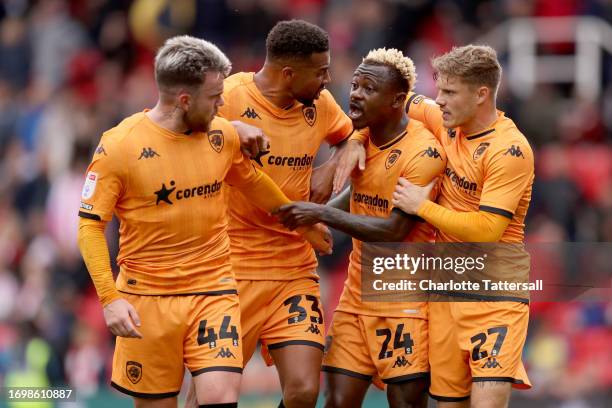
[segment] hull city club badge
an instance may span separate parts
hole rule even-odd
[[[133,361],[128,361],[126,364],[126,373],[129,380],[134,384],[136,384],[141,380],[142,376],[142,366],[140,363]]]
[[[222,131],[220,130],[210,130],[208,133],[208,139],[210,143],[212,148],[218,153],[220,153],[224,145],[224,136]]]
[[[397,149],[393,149],[389,154],[386,160],[385,165],[386,169],[390,169],[397,161],[399,158],[401,154],[401,150]]]
[[[306,122],[309,126],[313,126],[315,124],[317,115],[316,108],[317,107],[311,106],[304,106],[302,110],[303,110],[303,114]]]

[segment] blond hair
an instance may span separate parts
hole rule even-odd
[[[395,69],[399,75],[407,83],[407,91],[412,91],[416,82],[416,72],[414,64],[412,60],[404,55],[401,51],[393,48],[389,49],[383,48],[379,48],[370,51],[362,62],[366,64],[384,65]]]
[[[231,63],[222,51],[212,43],[192,36],[183,35],[169,38],[158,51],[155,60],[155,78],[160,90],[169,90],[177,86],[200,86],[204,80],[204,74],[209,71],[219,71],[225,76],[229,75],[231,68]]]
[[[498,61],[496,52],[492,47],[481,45],[473,45],[469,45],[460,47],[453,47],[451,51],[447,53],[432,59],[432,65],[436,77],[440,75],[449,76],[455,76],[470,84],[477,85],[483,85],[488,87],[496,92],[501,80],[502,68]]]

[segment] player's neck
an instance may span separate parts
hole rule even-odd
[[[495,123],[498,118],[497,109],[496,111],[495,105],[491,105],[485,108],[487,109],[482,109],[468,122],[460,127],[462,134],[468,135],[477,133],[484,130],[488,129]]]
[[[254,75],[254,82],[257,88],[264,97],[274,105],[282,109],[292,106],[295,102],[295,100],[287,90],[282,86],[281,73],[273,67],[265,64],[263,68]]]
[[[183,121],[181,112],[173,106],[165,105],[158,102],[154,108],[145,113],[149,119],[159,126],[176,133],[184,133],[190,130]]]
[[[369,126],[371,141],[377,146],[382,146],[393,140],[400,134],[405,131],[406,127],[408,124],[408,118],[402,108],[395,117],[391,118]]]

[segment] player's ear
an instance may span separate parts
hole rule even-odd
[[[481,104],[485,102],[490,97],[491,93],[491,91],[489,87],[485,86],[479,86],[477,90],[477,100],[478,104]]]
[[[191,106],[193,102],[192,97],[192,95],[184,90],[180,90],[177,96],[178,107],[179,106],[183,111],[188,111]]]
[[[283,79],[289,81],[287,80],[291,80],[295,74],[295,70],[290,66],[284,66],[281,70],[281,74]]]
[[[407,97],[407,93],[405,92],[399,92],[397,93],[396,93],[393,99],[392,106],[394,109],[403,108]]]

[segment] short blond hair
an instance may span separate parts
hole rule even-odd
[[[445,54],[433,58],[431,63],[434,70],[434,78],[440,75],[449,76],[455,76],[470,84],[477,85],[483,85],[488,87],[496,92],[501,80],[502,68],[498,61],[496,51],[491,47],[483,45],[471,45],[459,47],[453,47],[451,51]]]
[[[165,43],[158,51],[155,60],[155,78],[160,90],[168,90],[177,86],[198,86],[202,84],[205,73],[211,71],[221,72],[225,76],[229,75],[231,68],[231,63],[222,51],[212,43],[192,36],[183,35],[170,38]]]
[[[407,87],[407,91],[412,91],[416,82],[416,71],[413,61],[408,57],[404,56],[400,50],[392,48],[391,49],[381,48],[371,50],[363,60],[362,63],[366,64],[383,65],[393,68],[406,83]]]

